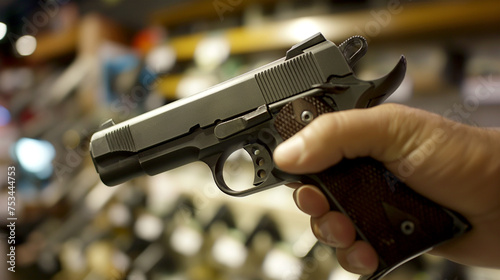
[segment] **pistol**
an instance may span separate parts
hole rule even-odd
[[[245,196],[277,186],[293,182],[309,183],[318,186],[328,199],[332,210],[340,211],[348,216],[355,225],[358,239],[366,241],[374,247],[379,257],[379,266],[374,274],[360,277],[366,280],[379,279],[403,263],[426,252],[441,243],[467,232],[471,227],[467,220],[458,213],[439,205],[415,192],[385,168],[383,164],[369,157],[343,160],[338,164],[318,174],[294,175],[281,171],[273,162],[272,153],[278,145],[296,133],[320,115],[342,110],[371,107],[381,103],[398,88],[406,73],[406,60],[403,55],[392,71],[383,77],[372,81],[359,80],[351,69],[367,51],[367,41],[361,36],[351,37],[338,46],[319,33],[289,48],[283,58],[219,84],[190,97],[173,102],[118,124],[109,119],[91,138],[90,147],[91,156],[102,181],[109,186],[116,185],[143,174],[154,175],[196,161],[203,161],[210,167],[216,185],[225,193],[232,196]],[[248,153],[254,165],[254,180],[250,188],[241,190],[232,189],[226,184],[223,174],[224,163],[232,153],[241,149]]]

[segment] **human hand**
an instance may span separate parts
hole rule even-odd
[[[492,267],[500,267],[500,130],[484,129],[460,124],[431,113],[395,104],[385,104],[368,109],[343,111],[322,115],[276,149],[274,159],[278,167],[284,171],[298,174],[317,173],[339,162],[342,158],[371,157],[383,163],[387,169],[417,192],[443,206],[462,214],[472,225],[473,229],[469,233],[437,247],[431,253],[468,265]],[[337,248],[337,256],[340,264],[349,271],[360,274],[372,274],[378,266],[378,258],[372,246],[363,241],[355,241],[355,230],[353,224],[348,217],[338,212],[331,211],[326,198],[316,187],[307,185],[298,187],[294,194],[295,201],[300,209],[311,216],[311,225],[314,233],[320,241]]]

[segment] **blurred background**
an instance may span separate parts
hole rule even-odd
[[[338,44],[352,35],[362,35],[369,41],[369,51],[354,70],[361,79],[373,79],[389,72],[402,54],[407,56],[409,69],[403,84],[389,101],[426,109],[472,126],[500,127],[500,2],[496,0],[455,1],[337,0],[286,1],[282,0],[22,0],[0,0],[0,225],[0,279],[176,279],[358,279],[339,267],[333,250],[317,243],[310,229],[308,217],[297,210],[293,202],[291,189],[282,187],[244,198],[226,197],[217,188],[206,165],[195,163],[152,177],[142,177],[110,189],[101,183],[89,157],[88,145],[91,135],[110,117],[119,122],[195,93],[242,73],[282,57],[292,45],[318,32]],[[499,271],[460,266],[437,257],[422,256],[400,267],[386,279],[500,279]],[[225,167],[225,177],[235,185],[248,185],[253,179],[253,166],[237,153]]]

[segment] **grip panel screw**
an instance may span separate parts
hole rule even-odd
[[[301,120],[306,123],[310,123],[314,118],[314,116],[312,112],[305,110],[307,111],[303,111],[301,115]]]

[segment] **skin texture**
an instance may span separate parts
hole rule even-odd
[[[286,172],[300,174],[317,173],[337,163],[343,158],[352,158],[369,156],[381,162],[393,173],[410,187],[424,196],[444,206],[460,213],[472,224],[473,228],[470,232],[433,249],[431,253],[467,265],[500,268],[500,130],[479,128],[460,124],[428,112],[395,104],[385,104],[367,109],[359,109],[330,113],[318,117],[301,131],[283,143],[275,150],[274,159],[278,167]],[[314,233],[320,241],[337,248],[338,261],[346,270],[359,274],[370,274],[375,271],[378,261],[376,253],[370,245],[363,241],[355,241],[355,232],[353,224],[348,217],[338,212],[330,211],[327,199],[316,187],[308,185],[296,186],[294,198],[299,209],[311,216],[311,226]]]

